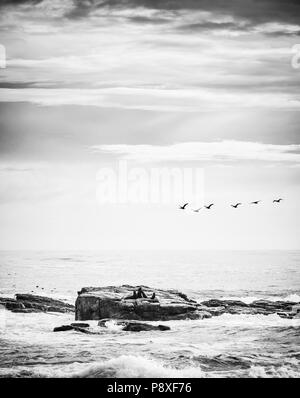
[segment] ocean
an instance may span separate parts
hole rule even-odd
[[[73,331],[53,333],[53,328],[74,321],[74,314],[43,313],[24,314],[11,312],[1,308],[0,313],[0,377],[224,377],[300,377],[300,319],[284,319],[276,315],[234,315],[226,314],[208,319],[165,322],[172,329],[167,332],[156,331],[135,333],[122,331],[113,321],[108,323],[108,328],[103,328],[100,335],[87,335]],[[17,293],[32,293],[66,300],[74,304],[78,290],[86,286],[99,286],[129,284],[178,289],[199,302],[209,298],[236,298],[248,303],[257,299],[300,301],[300,251],[123,251],[88,252],[4,251],[0,253],[0,295],[9,297]],[[97,322],[92,320],[91,325],[96,327]]]

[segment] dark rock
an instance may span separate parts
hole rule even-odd
[[[210,318],[212,317],[212,315],[209,311],[201,310],[196,310],[196,311],[185,314],[180,314],[176,315],[171,319],[174,320],[194,320]]]
[[[158,325],[158,329],[162,331],[165,331],[170,330],[172,329],[168,326],[164,325]]]
[[[73,328],[72,326],[73,330],[83,333],[88,334],[100,334],[99,332],[95,332],[88,330],[89,329],[85,327],[81,327],[73,326]]]
[[[86,328],[90,326],[88,323],[83,323],[77,322],[79,323],[71,323],[71,326],[76,327]]]
[[[74,323],[70,325],[64,325],[59,327],[55,327],[53,330],[54,332],[67,331],[73,330],[79,332],[87,334],[99,334],[99,333],[88,330],[89,325],[84,323]],[[81,326],[78,325],[83,325]]]
[[[15,302],[10,301],[3,304],[5,305],[6,309],[11,310],[25,309],[25,307],[23,303],[15,301]],[[2,305],[2,302],[1,303]]]
[[[222,306],[218,307],[204,307],[207,312],[211,314],[211,316],[218,316],[224,314],[226,312],[226,308],[225,306]]]
[[[102,327],[106,327],[106,322],[111,321],[113,320],[117,325],[122,326],[123,326],[122,330],[127,331],[139,332],[140,331],[149,331],[153,330],[156,331],[158,330],[163,331],[170,330],[170,327],[165,325],[153,325],[148,323],[144,323],[136,321],[128,320],[120,320],[110,319],[106,318],[108,319],[103,319],[98,322],[98,326]]]
[[[292,318],[296,315],[295,310],[295,304],[297,303],[291,302],[281,301],[257,300],[249,304],[243,302],[238,300],[224,300],[213,299],[202,302],[201,305],[204,308],[214,316],[224,314],[222,313],[237,314],[247,314],[252,315],[261,314],[266,315],[273,314],[277,314],[282,317],[287,318]]]
[[[201,302],[201,306],[202,305],[206,307],[217,307],[224,306],[224,301],[216,299],[212,299],[205,301]]]
[[[231,306],[248,307],[248,304],[238,300],[225,300],[212,299],[200,303],[203,305],[207,307],[222,307],[220,306],[226,307]]]
[[[249,306],[253,308],[261,308],[270,313],[275,313],[279,311],[292,311],[292,307],[296,304],[293,302],[281,301],[277,301],[261,300],[257,300],[253,302],[249,305]]]
[[[128,322],[124,328],[121,330],[126,331],[136,332],[145,331],[156,331],[158,330],[163,331],[170,330],[170,327],[164,325],[160,325],[156,326],[144,323],[136,322]]]
[[[279,312],[277,313],[281,318],[290,319],[294,318],[294,314],[290,313],[283,312]]]
[[[82,288],[76,300],[75,309],[75,316],[76,320],[99,320],[107,318],[134,320],[147,320],[151,321],[181,319],[193,319],[199,305],[191,301],[183,294],[175,290],[169,290],[155,289],[144,286],[141,287],[149,298],[155,292],[157,299],[153,300],[147,298],[135,299],[126,299],[124,298],[132,296],[134,290],[139,288],[135,286],[124,285],[117,287],[115,286]],[[201,318],[201,315],[196,315],[196,319]]]
[[[0,304],[4,305],[6,309],[10,310],[14,312],[21,312],[25,313],[34,312],[74,312],[74,306],[66,303],[60,300],[54,299],[48,297],[29,294],[16,294],[16,299],[8,298],[0,298]]]
[[[62,325],[64,326],[56,327],[52,330],[55,332],[66,331],[73,330],[73,327],[70,325]]]

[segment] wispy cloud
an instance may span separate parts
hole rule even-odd
[[[225,90],[216,92],[215,90],[204,89],[194,90],[181,89],[175,90],[136,88],[80,89],[28,89],[1,89],[0,100],[8,102],[20,102],[29,101],[37,104],[50,106],[69,105],[84,105],[104,107],[169,112],[184,112],[213,111],[237,108],[266,109],[300,109],[300,102],[297,95],[283,94],[279,96],[267,93],[249,93],[233,92],[229,93]]]
[[[116,155],[121,158],[141,162],[164,162],[168,161],[177,162],[195,161],[214,162],[258,161],[269,162],[275,162],[300,163],[300,145],[278,145],[266,144],[255,142],[227,141],[219,142],[188,142],[175,144],[167,146],[141,145],[100,145],[91,146],[90,150],[97,153],[108,153]]]
[[[247,0],[244,8],[236,1],[228,1],[225,8],[219,1],[134,1],[58,0],[28,1],[23,0],[18,2],[6,1],[2,4],[2,12],[0,19],[1,39],[7,48],[7,67],[0,79],[0,85],[11,89],[1,91],[1,101],[24,101],[49,105],[74,104],[119,108],[170,111],[193,111],[239,107],[299,109],[299,76],[291,66],[291,40],[300,33],[300,25],[295,13],[299,8],[295,2],[289,1],[283,6],[276,0],[265,0],[259,3]],[[106,90],[98,90],[105,85]],[[26,87],[26,81],[31,84]]]

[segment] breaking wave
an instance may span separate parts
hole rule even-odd
[[[181,369],[169,367],[159,361],[139,356],[123,355],[122,356],[102,362],[90,364],[74,362],[62,367],[55,366],[50,368],[47,366],[29,370],[24,367],[18,367],[8,370],[0,369],[0,377],[29,378],[33,377],[44,378],[59,378],[63,377],[72,378],[175,378],[206,378],[219,377],[223,378],[230,377],[267,378],[299,378],[299,372],[296,363],[286,363],[279,366],[250,364],[250,361],[236,357],[228,356],[220,356],[209,358],[201,357],[197,358],[199,362],[198,367],[197,365],[181,368]]]
[[[205,376],[200,367],[191,367],[182,369],[178,369],[167,367],[157,361],[156,361],[142,357],[130,356],[124,355],[117,358],[109,360],[103,363],[92,365],[80,372],[73,374],[73,377],[77,377],[104,378],[108,377],[125,378],[156,378],[173,377],[178,378],[201,377]]]
[[[86,378],[198,378],[221,377],[233,377],[268,378],[282,378],[295,378],[299,377],[299,372],[295,364],[285,364],[281,366],[277,366],[267,365],[263,366],[251,364],[246,360],[239,358],[231,357],[225,358],[225,356],[218,359],[220,370],[216,370],[216,363],[214,363],[214,371],[208,371],[202,357],[198,365],[190,366],[178,369],[167,366],[157,360],[150,359],[139,356],[124,355],[119,357],[105,361],[102,363],[96,363],[91,365],[81,364],[81,369],[67,374],[57,374],[52,376],[57,377]],[[211,361],[216,362],[217,358],[210,358]]]
[[[282,301],[299,303],[300,301],[300,295],[298,294],[291,294],[283,297],[281,296],[275,296],[265,297],[264,299],[275,302],[278,301]],[[247,304],[250,304],[255,301],[258,300],[262,299],[262,297],[254,296],[244,296],[240,297],[236,296],[225,296],[227,297],[222,297],[223,300],[239,300]]]

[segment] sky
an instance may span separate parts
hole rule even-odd
[[[146,249],[299,249],[300,147],[300,68],[295,67],[300,40],[300,3],[295,0],[229,0],[225,2],[220,0],[33,0],[7,1],[0,2],[0,44],[6,49],[6,67],[0,70],[0,250],[63,250]],[[151,174],[162,170],[184,184],[173,191],[173,180],[151,180]],[[168,193],[167,201],[149,199],[150,189]],[[191,211],[209,203],[215,203],[211,210]],[[178,204],[189,202],[186,211],[178,210]],[[284,199],[279,205],[272,200],[280,197]],[[243,202],[237,210],[229,205]],[[262,200],[258,205],[249,205],[253,200]],[[126,198],[119,193],[126,188]],[[189,177],[194,178],[191,188]]]

